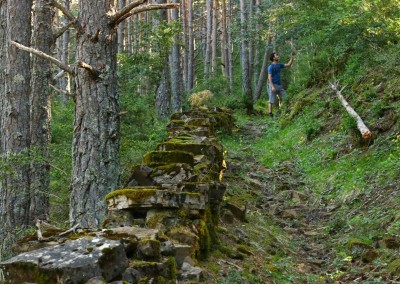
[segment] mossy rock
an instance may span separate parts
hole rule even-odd
[[[364,263],[372,263],[373,261],[379,257],[379,255],[377,251],[373,249],[370,249],[363,253],[362,258],[361,258]]]
[[[13,282],[8,283],[25,283],[30,282],[40,284],[56,283],[58,277],[59,279],[59,272],[56,270],[48,270],[42,269],[33,263],[21,262],[19,263],[14,263],[12,267],[8,267],[5,269],[0,267],[5,274],[13,275]],[[27,273],[21,273],[21,271],[26,272]],[[5,284],[6,282],[0,282]]]
[[[399,239],[398,239],[394,237],[388,237],[379,241],[379,247],[384,248],[392,249],[396,249],[400,248],[400,243]]]
[[[226,133],[231,133],[234,127],[234,121],[233,116],[229,113],[221,111],[219,112],[215,112],[207,113],[213,118],[213,122],[214,128]]]
[[[230,258],[240,260],[244,260],[246,257],[246,255],[236,250],[226,246],[222,246],[218,248],[223,253]]]
[[[192,167],[188,164],[182,163],[170,163],[172,164],[163,165],[155,167],[153,172],[150,177],[154,177],[159,176],[165,174],[170,174],[179,173],[182,169],[186,171],[192,171]]]
[[[214,135],[210,130],[209,128],[202,127],[198,128],[194,127],[184,127],[180,129],[169,129],[168,132],[168,136],[172,138],[177,137],[183,135],[193,136],[204,137],[209,137]]]
[[[185,121],[184,120],[176,119],[174,120],[170,120],[170,124],[166,127],[181,126],[185,124]]]
[[[154,187],[147,187],[141,188],[135,187],[133,188],[126,188],[118,190],[116,190],[106,195],[105,199],[106,201],[115,197],[122,195],[127,197],[132,200],[139,201],[148,197],[153,196],[157,193],[158,188]]]
[[[154,152],[149,152],[144,155],[143,160],[143,164],[145,164],[153,167],[156,166],[171,164],[181,163],[185,163],[191,165],[189,166],[193,166],[194,163],[193,154],[188,152],[180,151],[152,151]]]
[[[211,243],[212,241],[208,226],[209,224],[205,222],[207,221],[201,220],[199,220],[196,225],[196,228],[198,232],[199,242],[200,248],[198,256],[199,259],[206,259],[210,253],[212,244]]]
[[[206,155],[215,163],[221,163],[223,159],[223,149],[221,145],[215,144],[196,143],[192,142],[188,143],[187,141],[171,141],[170,141],[157,145],[157,149],[164,151],[173,151],[177,150],[191,153],[195,155]]]
[[[183,227],[176,227],[171,229],[167,234],[169,237],[179,242],[180,243],[189,245],[195,248],[199,247],[198,246],[199,237],[194,233],[187,227],[181,226]]]
[[[150,261],[160,261],[161,259],[161,245],[159,241],[158,240],[150,239],[143,239],[145,240],[140,240],[138,244],[137,245],[137,254],[138,258],[143,260]]]
[[[161,262],[144,261],[140,261],[136,260],[132,261],[129,266],[139,271],[142,276],[141,281],[147,279],[147,282],[142,283],[149,283],[148,280],[151,278],[163,277],[167,282],[164,283],[175,283],[176,279],[176,265],[173,264],[170,258],[169,259],[165,259]],[[141,283],[143,282],[138,282]]]
[[[164,219],[172,217],[177,215],[177,210],[150,210],[147,212],[146,221],[146,226],[149,228],[157,228],[161,225],[163,224]]]
[[[367,249],[371,249],[372,248],[370,244],[367,243],[367,242],[357,238],[349,238],[347,244],[347,248],[351,250],[359,248]]]
[[[111,228],[125,226],[131,226],[134,224],[134,220],[133,216],[130,211],[122,210],[109,210],[107,216],[104,220],[102,224],[102,228]]]
[[[393,275],[400,276],[400,259],[397,259],[393,261],[389,264],[388,263],[388,268],[389,272]]]
[[[188,120],[187,119],[186,124],[187,126],[202,127],[207,127],[211,128],[212,126],[212,125],[209,118],[192,118]]]

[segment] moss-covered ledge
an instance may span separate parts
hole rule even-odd
[[[208,201],[208,195],[195,192],[177,192],[166,190],[158,190],[155,188],[141,188],[129,188],[117,190],[107,195],[106,200],[109,210],[121,210],[133,208],[172,208],[177,209],[181,208],[197,210],[204,210]]]

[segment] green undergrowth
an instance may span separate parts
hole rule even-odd
[[[374,282],[367,283],[387,283],[388,279],[395,279],[397,268],[396,264],[400,256],[396,250],[381,248],[378,243],[384,238],[399,238],[400,216],[397,209],[400,201],[400,92],[398,76],[394,75],[398,71],[398,67],[391,66],[393,72],[386,76],[367,70],[363,76],[346,81],[350,84],[343,89],[343,94],[373,133],[373,138],[369,140],[362,139],[354,120],[345,110],[332,90],[328,87],[317,89],[308,89],[290,96],[281,114],[276,114],[272,120],[265,113],[266,102],[262,99],[254,106],[259,115],[248,116],[244,110],[234,112],[238,129],[233,135],[222,137],[222,142],[227,152],[229,166],[232,156],[240,165],[240,170],[235,170],[235,178],[245,183],[254,167],[261,167],[276,172],[278,176],[284,169],[283,165],[287,163],[293,166],[302,180],[301,185],[295,189],[309,196],[308,206],[330,211],[330,217],[320,224],[321,233],[329,237],[323,244],[325,249],[331,251],[329,258],[319,271],[303,273],[295,269],[293,256],[291,250],[295,251],[296,246],[286,234],[273,229],[276,224],[267,225],[276,239],[286,239],[285,243],[275,242],[281,252],[261,252],[256,265],[263,265],[269,275],[265,279],[250,269],[231,269],[220,283],[258,283],[256,279],[263,279],[272,283],[331,283],[323,281],[351,281],[361,276]],[[258,189],[249,190],[248,185],[237,182],[228,188],[226,198],[240,205],[250,204],[256,205],[263,201],[263,193]],[[263,222],[269,222],[256,206],[248,206],[252,219],[245,232],[258,231],[258,234],[251,235],[253,250],[258,248],[265,249],[268,245],[261,243],[259,235],[266,235],[263,229]],[[261,127],[265,128],[261,134],[250,138],[239,130],[250,126],[254,128]],[[364,247],[349,250],[349,246],[356,239],[370,245],[369,251]],[[383,91],[376,89],[382,81],[385,87]],[[369,265],[375,267],[372,271],[368,270]]]

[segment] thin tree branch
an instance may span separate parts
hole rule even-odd
[[[49,4],[54,7],[60,10],[71,22],[76,23],[77,23],[77,20],[71,12],[65,7],[59,3],[55,0],[50,0]]]
[[[70,27],[74,26],[75,23],[73,22],[69,22],[68,24],[55,31],[53,34],[54,40],[58,38],[64,34]]]
[[[121,23],[120,18],[122,17],[128,13],[133,9],[138,6],[146,2],[148,0],[136,0],[122,8],[122,9],[111,15],[110,16],[110,24],[113,25],[117,25],[120,21]]]
[[[66,96],[70,97],[74,97],[74,95],[70,93],[69,92],[58,88],[51,84],[50,83],[50,87],[56,91],[56,92],[61,93]]]
[[[71,228],[59,234],[58,236],[61,237],[68,234],[72,232],[75,232],[80,225],[79,223],[77,224]]]
[[[63,63],[57,59],[43,52],[33,48],[27,47],[19,43],[12,41],[11,40],[11,45],[13,45],[18,48],[25,51],[29,52],[40,57],[48,60],[55,65],[61,69],[69,73],[74,76],[75,74],[74,69],[72,68],[68,65]]]
[[[175,4],[169,3],[167,4],[150,4],[141,6],[133,9],[128,13],[127,13],[119,18],[116,23],[117,24],[118,24],[127,18],[133,15],[143,12],[153,10],[168,9],[172,9],[179,8],[180,4],[178,3],[173,3]]]
[[[53,78],[53,80],[57,80],[62,77],[63,77],[63,76],[65,72],[66,71],[62,70],[60,72],[56,74]]]
[[[84,62],[80,61],[78,61],[77,64],[77,66],[86,70],[89,71],[89,72],[92,76],[96,78],[99,77],[100,72],[90,65]]]

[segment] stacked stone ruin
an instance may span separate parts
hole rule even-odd
[[[33,236],[20,241],[16,247],[23,253],[0,264],[0,277],[4,277],[4,283],[153,283],[172,283],[190,281],[194,283],[202,281],[203,272],[197,265],[198,260],[205,259],[212,248],[217,242],[215,231],[219,216],[219,209],[223,200],[225,186],[221,181],[225,165],[223,148],[215,136],[216,131],[231,131],[233,124],[231,113],[215,108],[200,108],[187,112],[173,114],[168,127],[168,138],[153,151],[144,155],[142,164],[132,167],[131,176],[125,186],[107,195],[108,215],[104,221],[102,230],[82,230],[61,236],[53,230],[44,233],[44,239],[39,242]]]

